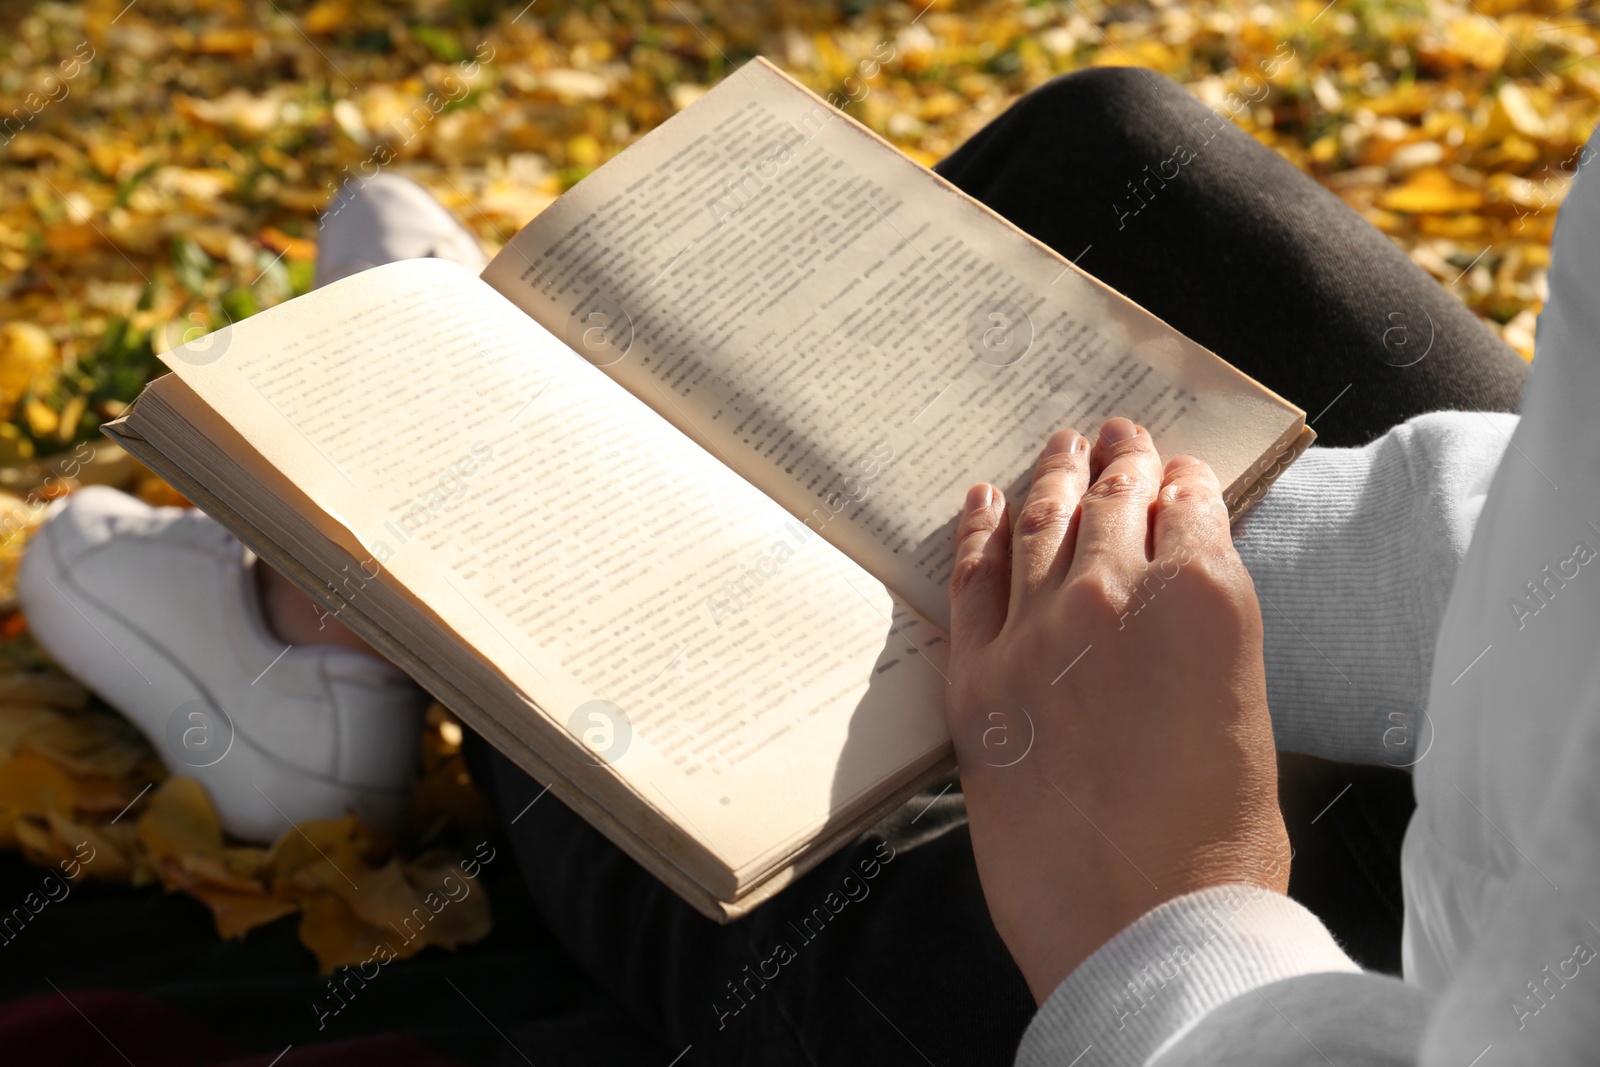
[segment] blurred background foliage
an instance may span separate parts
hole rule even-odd
[[[158,370],[154,351],[303,292],[309,284],[319,213],[341,179],[392,155],[391,169],[420,179],[494,247],[571,185],[751,56],[764,53],[820,93],[856,98],[846,109],[918,160],[932,164],[1022,92],[1058,73],[1093,64],[1143,64],[1171,75],[1217,106],[1244,89],[1261,98],[1230,117],[1345,197],[1528,356],[1543,291],[1550,223],[1600,100],[1600,28],[1591,9],[1563,0],[1109,3],[1086,0],[867,1],[630,0],[608,3],[423,0],[394,4],[337,0],[93,0],[9,7],[0,48],[0,464],[33,458],[87,439]],[[1253,78],[1272,68],[1265,96]]]

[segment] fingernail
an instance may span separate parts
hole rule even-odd
[[[1079,434],[1072,430],[1066,429],[1053,433],[1042,450],[1039,458],[1042,459],[1055,454],[1075,454],[1085,450],[1087,444]]]
[[[971,487],[968,492],[965,504],[965,510],[970,513],[987,509],[993,503],[993,487],[987,484],[979,484]]]
[[[1108,420],[1100,429],[1100,442],[1105,445],[1110,445],[1134,438],[1138,432],[1138,427],[1131,421],[1125,418],[1118,417]]]

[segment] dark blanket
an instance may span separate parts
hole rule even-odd
[[[101,1065],[148,1067],[308,1067],[312,1065],[378,1063],[394,1067],[435,1067],[473,1063],[580,1065],[669,1061],[673,1054],[643,1036],[557,946],[535,916],[511,865],[483,873],[494,911],[495,928],[486,940],[452,953],[430,948],[412,959],[389,964],[338,1011],[312,954],[299,943],[294,915],[258,929],[241,941],[225,942],[216,936],[207,908],[185,895],[85,882],[60,901],[47,904],[20,929],[13,924],[0,942],[0,1059],[5,1064]],[[0,907],[8,913],[39,887],[43,872],[12,853],[0,854]]]

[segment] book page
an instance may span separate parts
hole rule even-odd
[[[1192,453],[1211,462],[1224,486],[1236,492],[1254,482],[1301,431],[1304,414],[1062,259],[757,59],[587,178],[524,228],[486,269],[485,280],[883,580],[926,617],[947,628],[954,523],[966,487],[979,479],[1016,491],[1051,431],[1069,425],[1089,434],[1114,414],[1146,425],[1164,454]]]
[[[576,745],[607,763],[624,786],[697,838],[732,871],[770,862],[945,754],[943,640],[866,572],[459,267],[429,259],[377,268],[246,320],[221,333],[200,356],[181,348],[166,359],[185,384],[352,537],[366,557],[330,583],[352,604],[377,580],[398,583],[471,644]]]

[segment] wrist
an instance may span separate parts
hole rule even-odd
[[[997,915],[997,926],[1038,1005],[1089,958],[1147,916],[1174,901],[1224,890],[1250,901],[1265,897],[1286,897],[1293,852],[1276,807],[1256,832],[1234,841],[1212,843],[1188,850],[1165,866],[1145,860],[1145,870],[1135,870],[1127,856],[1107,844],[1104,855],[1077,865],[1078,870],[1105,872],[1046,903],[1014,913],[1002,927]],[[1066,907],[1061,897],[1071,898]]]

